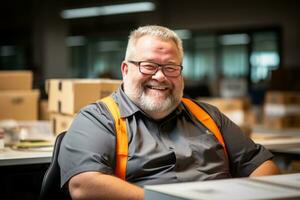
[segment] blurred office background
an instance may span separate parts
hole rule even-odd
[[[121,79],[120,65],[124,57],[129,32],[137,27],[149,24],[164,25],[176,31],[183,41],[185,52],[183,73],[185,80],[185,95],[195,98],[199,98],[215,105],[249,134],[258,132],[257,126],[262,124],[272,133],[287,135],[286,129],[296,128],[295,135],[299,136],[300,118],[300,47],[300,13],[297,1],[289,0],[259,0],[245,1],[229,0],[225,1],[211,0],[146,0],[142,1],[124,0],[3,0],[0,5],[0,76],[0,98],[0,119],[32,120],[32,127],[39,126],[41,122],[36,120],[45,120],[51,124],[53,136],[68,128],[76,112],[65,113],[59,109],[62,101],[69,105],[71,100],[89,103],[88,95],[79,93],[86,89],[75,91],[61,91],[61,85],[69,83],[69,78],[106,78]],[[0,186],[2,194],[1,199],[37,199],[43,175],[49,163],[13,165],[3,158],[1,161]],[[281,166],[284,172],[300,172],[299,149],[295,157],[287,148],[287,156],[284,151],[277,152]],[[45,79],[65,78],[60,83],[56,80],[49,85],[57,84],[53,93],[50,89],[49,100],[45,90]],[[26,90],[25,92],[12,90],[8,91],[12,82]],[[25,74],[16,73],[12,75],[5,70],[28,70]],[[29,83],[23,85],[22,80]],[[17,124],[16,128],[24,125]],[[73,81],[73,85],[80,84]],[[22,110],[18,104],[23,105]]]
[[[95,78],[102,77],[121,78],[120,65],[124,57],[127,39],[130,30],[142,25],[151,24],[164,25],[176,30],[184,42],[185,53],[183,74],[186,80],[186,94],[192,97],[207,96],[216,96],[225,97],[236,94],[226,93],[226,86],[235,88],[237,95],[246,95],[250,97],[253,104],[261,104],[265,95],[265,91],[273,87],[282,89],[298,90],[297,78],[292,77],[300,70],[300,17],[297,1],[287,0],[272,1],[270,0],[234,1],[172,0],[133,1],[123,0],[46,0],[42,1],[36,0],[23,1],[19,0],[1,1],[0,14],[0,70],[28,69],[34,72],[34,87],[43,90],[45,79],[52,78]]]

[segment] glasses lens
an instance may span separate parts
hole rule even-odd
[[[157,71],[158,65],[154,63],[148,62],[141,62],[139,67],[140,67],[141,74],[142,73],[151,75],[153,74]]]
[[[140,72],[147,75],[154,75],[157,71],[160,65],[159,65],[155,63],[149,62],[144,62],[144,61],[139,63]],[[162,66],[162,70],[165,76],[170,77],[178,77],[181,73],[181,66],[177,65],[173,65],[171,64],[169,65],[164,65]]]
[[[163,67],[163,71],[166,76],[172,77],[176,77],[180,75],[181,71],[181,67],[177,65],[166,65]]]

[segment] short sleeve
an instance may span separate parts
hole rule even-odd
[[[229,158],[231,169],[231,173],[233,177],[246,177],[250,175],[257,167],[267,160],[272,159],[273,155],[263,146],[259,144],[255,144],[250,138],[243,133],[239,126],[238,126],[224,115],[222,114],[221,121],[222,125],[221,129],[229,154]]]
[[[96,103],[83,108],[74,119],[69,129],[62,142],[59,154],[58,160],[61,170],[61,186],[68,182],[70,178],[79,173],[90,171],[97,171],[108,174],[113,174],[115,163],[115,142],[114,123],[112,120],[110,115],[104,105]]]
[[[245,135],[238,125],[237,125],[222,113],[215,107],[205,104],[203,104],[204,109],[208,111],[208,112],[217,124],[224,139],[228,154],[231,175],[234,177],[246,177],[250,175],[256,168],[264,162],[273,158],[273,154],[269,151],[263,146],[259,144],[255,144],[249,137]]]

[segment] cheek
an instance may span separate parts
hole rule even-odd
[[[175,88],[175,90],[182,90],[184,86],[183,79],[181,78],[177,79],[172,81],[172,82]]]
[[[129,81],[133,79],[134,79],[135,75],[135,73],[131,68],[127,68],[129,69],[123,73],[123,79]]]
[[[131,87],[136,87],[140,85],[146,81],[147,81],[148,78],[144,76],[138,71],[137,72],[132,70],[130,71],[127,72],[127,73],[123,75],[123,79],[126,84]]]

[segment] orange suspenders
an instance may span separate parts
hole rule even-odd
[[[124,180],[126,179],[126,169],[128,153],[128,140],[127,129],[125,119],[120,117],[120,113],[119,108],[112,97],[109,96],[99,100],[105,104],[112,115],[114,119],[116,131],[116,162],[115,175],[120,178]],[[186,98],[182,98],[182,101],[184,104],[195,117],[206,127],[213,133],[219,142],[223,146],[226,156],[227,152],[223,138],[216,124],[212,118],[197,104],[191,100]]]
[[[110,96],[109,96],[99,100],[106,104],[107,107],[111,113],[114,119],[116,131],[116,160],[115,175],[120,178],[124,180],[126,179],[126,169],[128,153],[128,139],[126,123],[125,118],[121,118],[119,108],[112,97]]]
[[[206,111],[204,110],[197,104],[191,100],[187,98],[182,98],[182,101],[193,115],[207,128],[212,132],[219,142],[223,147],[225,153],[227,156],[227,151],[223,137],[220,131],[215,122],[211,117],[212,116],[208,115]]]

